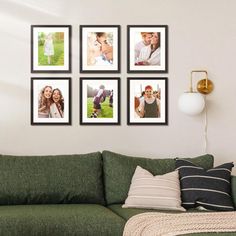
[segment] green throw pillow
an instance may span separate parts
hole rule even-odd
[[[85,203],[104,204],[102,173],[102,160],[100,151],[95,153],[76,155],[41,156],[14,156],[0,155],[0,205],[23,204],[47,204],[70,203]]]
[[[103,159],[104,179],[106,200],[108,205],[118,203],[124,203],[128,193],[131,182],[131,180],[135,170],[138,165],[152,173],[154,175],[161,175],[175,170],[175,159],[154,159],[128,156],[108,151],[103,151],[102,155]],[[208,155],[198,156],[200,157],[190,158],[192,162],[206,169],[213,168],[213,155]]]

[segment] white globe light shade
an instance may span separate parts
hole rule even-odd
[[[200,93],[189,92],[181,95],[178,102],[179,109],[183,112],[188,115],[192,115],[193,116],[201,113],[204,109],[205,105],[205,101],[203,97]]]

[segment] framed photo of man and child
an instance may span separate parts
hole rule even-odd
[[[81,25],[80,28],[80,73],[119,73],[120,71],[120,25]]]
[[[160,77],[162,78],[127,78],[127,105],[128,125],[168,125],[168,82],[167,78]]]
[[[61,78],[63,77],[57,78],[35,77],[31,79],[31,125],[44,125],[48,124],[53,125],[71,125],[71,78]]]
[[[31,28],[31,73],[70,73],[71,71],[71,25],[32,25]]]
[[[87,78],[89,77],[80,78],[80,125],[120,125],[120,78],[115,78],[101,77],[97,78],[93,77]]]
[[[128,73],[167,73],[168,71],[168,25],[127,25],[127,43],[128,47],[127,54],[128,54],[127,67]]]

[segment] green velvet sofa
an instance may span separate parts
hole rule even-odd
[[[146,212],[151,210],[137,209],[123,209],[122,206],[127,196],[131,179],[137,165],[139,165],[153,173],[154,175],[163,174],[174,170],[175,166],[175,162],[174,158],[166,159],[153,159],[133,157],[126,156],[107,151],[103,151],[103,153],[98,152],[94,153],[77,155],[37,156],[18,156],[0,155],[0,236],[95,236],[111,236],[122,235],[125,224],[128,219],[136,214]],[[189,158],[192,162],[201,166],[207,169],[213,167],[213,158],[210,154],[194,158]],[[232,194],[236,206],[236,177],[232,177]],[[216,235],[235,235],[235,233],[224,233]],[[208,234],[197,234],[200,235],[213,235],[213,232]]]

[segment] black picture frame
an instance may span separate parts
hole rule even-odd
[[[168,71],[168,25],[128,25],[127,28],[127,73],[167,73]],[[158,47],[155,49],[153,48]]]
[[[81,77],[80,80],[80,125],[120,125],[120,77]]]
[[[80,25],[80,73],[120,73],[120,56],[121,52],[120,41],[120,25]],[[97,35],[100,34],[104,34],[104,36]]]
[[[72,29],[71,25],[31,25],[31,73],[71,73],[71,49],[71,45]]]
[[[71,125],[71,77],[31,77],[31,125]]]
[[[168,125],[168,77],[157,77],[153,78],[153,77],[132,78],[128,77],[127,80],[127,124],[130,125]],[[146,90],[146,88],[153,91],[152,95],[154,99],[154,92],[157,99],[153,100],[153,104],[155,100],[157,105],[155,105],[153,109],[149,107],[149,111],[156,108],[159,110],[154,115],[153,113],[148,117],[143,117],[143,113],[148,112],[148,108],[145,109],[146,104],[145,101],[148,102],[143,94]],[[151,98],[148,100],[150,101],[153,99]]]

